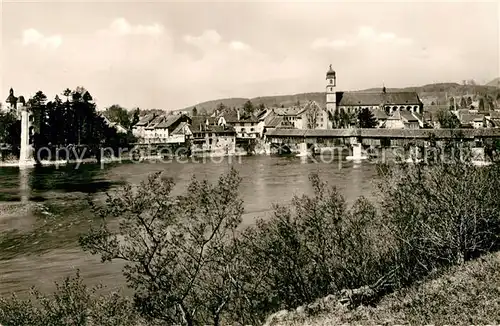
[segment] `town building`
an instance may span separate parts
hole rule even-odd
[[[185,126],[191,123],[191,118],[184,114],[172,114],[168,115],[155,116],[144,128],[142,123],[139,127],[142,129],[136,128],[138,135],[140,129],[143,136],[139,142],[150,144],[165,143],[178,143],[180,138],[185,139],[186,134],[184,137],[179,136],[178,132],[187,131],[185,128],[178,129],[179,125],[183,124]],[[174,135],[174,130],[178,133]]]
[[[327,110],[319,105],[314,101],[311,101],[304,105],[285,108],[273,108],[269,116],[276,117],[280,117],[279,124],[284,127],[287,126],[291,126],[297,129],[332,129],[332,124],[329,118],[329,114]],[[277,122],[279,121],[274,119],[273,123],[276,124],[274,128],[278,127]],[[270,125],[266,125],[266,127],[271,127]],[[268,119],[268,123],[272,121]]]
[[[253,139],[261,137],[263,132],[264,127],[264,123],[256,117],[252,115],[248,116],[241,116],[239,109],[235,110],[228,110],[218,115],[216,125],[221,126],[232,126],[236,133],[236,138],[244,138]]]
[[[337,110],[352,114],[356,114],[363,109],[367,108],[374,113],[378,110],[383,110],[388,116],[392,116],[395,111],[405,111],[413,113],[423,114],[423,104],[416,92],[406,91],[388,91],[384,86],[381,92],[350,92],[336,91],[336,74],[331,65],[326,74],[327,85],[326,86],[326,110],[332,114]],[[386,117],[382,116],[383,120]],[[392,125],[391,121],[389,124]]]
[[[132,128],[132,132],[134,136],[141,140],[145,138],[145,134],[146,134],[145,130],[149,123],[156,117],[155,114],[148,114],[150,115],[143,116]]]
[[[236,132],[233,126],[227,125],[218,125],[210,124],[208,119],[205,117],[193,117],[190,130],[192,135],[191,138],[191,151],[192,155],[213,155],[217,156],[234,155],[236,152]]]

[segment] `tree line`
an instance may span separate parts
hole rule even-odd
[[[27,101],[27,105],[33,116],[33,128],[30,132],[30,141],[33,145],[36,154],[42,147],[48,149],[40,152],[42,157],[34,156],[43,159],[56,156],[55,152],[63,148],[75,148],[74,152],[68,151],[81,157],[78,153],[85,149],[84,157],[94,156],[98,157],[101,147],[108,147],[115,148],[128,146],[134,140],[131,134],[119,134],[115,128],[108,125],[102,115],[96,111],[96,106],[90,93],[84,87],[78,87],[74,90],[66,89],[60,95],[66,99],[62,99],[58,94],[52,101],[48,101],[47,96],[40,90],[34,96]],[[16,112],[11,110],[0,114],[0,142],[11,144],[13,155],[18,155],[20,139],[20,123],[17,119]]]

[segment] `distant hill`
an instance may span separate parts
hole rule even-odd
[[[496,87],[500,88],[500,77],[498,77],[486,84],[486,86]]]
[[[426,105],[433,103],[442,105],[447,104],[446,98],[452,96],[474,95],[481,96],[489,95],[495,98],[500,94],[500,88],[490,85],[493,81],[485,85],[461,85],[457,83],[437,83],[418,86],[399,88],[388,88],[387,91],[413,91],[417,92]],[[263,104],[267,107],[289,107],[299,104],[303,104],[309,101],[315,101],[321,106],[325,106],[326,100],[324,92],[314,92],[310,93],[303,93],[290,95],[267,96],[251,98],[232,98],[213,100],[199,103],[181,110],[189,111],[196,106],[198,113],[201,110],[206,110],[208,114],[212,113],[215,108],[221,103],[227,107],[242,107],[245,102],[249,100],[256,106]],[[369,89],[355,91],[357,92],[381,92],[382,88],[371,88]]]

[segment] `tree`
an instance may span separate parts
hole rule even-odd
[[[358,124],[360,128],[375,128],[377,125],[377,120],[371,111],[367,108],[364,108],[358,112]]]
[[[224,112],[228,109],[227,108],[222,102],[218,104],[216,110],[220,113]]]
[[[317,125],[318,116],[320,113],[321,109],[316,105],[310,104],[307,109],[306,113],[307,123],[307,128],[310,129],[316,129]]]
[[[448,128],[453,129],[460,128],[461,124],[459,119],[458,119],[456,115],[448,111],[442,110],[438,111],[437,115],[438,121],[442,129],[443,128]]]
[[[482,98],[480,98],[479,103],[479,109],[480,111],[484,111],[485,107],[484,103],[484,99]]]
[[[197,108],[195,106],[192,110],[192,114],[193,116],[197,116],[198,114]]]
[[[172,179],[164,179],[159,172],[150,176],[147,182],[141,183],[137,189],[127,186],[115,195],[109,195],[106,206],[99,208],[95,207],[95,211],[103,220],[100,228],[92,230],[80,240],[82,247],[94,254],[100,254],[103,261],[119,259],[127,262],[124,272],[129,284],[135,291],[135,303],[140,312],[145,316],[168,323],[191,325],[200,324],[209,324],[220,325],[223,314],[234,294],[235,266],[238,266],[238,253],[236,244],[236,230],[240,223],[243,212],[242,202],[238,195],[238,188],[241,180],[235,170],[231,169],[228,175],[222,176],[215,185],[193,179],[190,184],[185,195],[175,197],[171,194],[174,184]],[[115,231],[108,230],[108,218],[120,218],[120,228]]]
[[[255,110],[253,103],[249,100],[244,103],[243,108],[244,113],[248,115],[253,115]]]
[[[452,96],[449,100],[449,108],[450,110],[454,110],[456,109],[455,105],[456,107],[455,102],[455,98],[453,97]]]
[[[118,123],[124,127],[124,128],[129,129],[131,125],[131,120],[130,122],[128,111],[124,108],[119,105],[115,104],[107,108],[104,112],[104,114],[110,121]]]
[[[472,99],[469,95],[469,98],[468,96],[466,100],[467,106],[469,109],[472,104]]]
[[[131,127],[132,127],[138,123],[140,119],[140,110],[138,107],[135,111],[134,109],[133,115],[131,121]]]
[[[465,98],[466,97],[462,97],[460,103],[460,107],[461,109],[465,109],[469,107],[467,107],[467,102]]]

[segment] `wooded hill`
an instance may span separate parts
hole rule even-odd
[[[496,81],[492,81],[486,85],[461,85],[457,83],[437,83],[414,87],[396,88],[388,88],[387,91],[414,91],[418,93],[420,98],[425,102],[445,105],[447,102],[446,97],[457,96],[472,95],[477,98],[489,96],[496,100],[500,100],[500,88],[492,85]],[[310,93],[303,93],[291,95],[267,96],[251,98],[230,98],[213,100],[204,102],[182,109],[184,111],[191,111],[195,106],[198,113],[205,111],[209,114],[212,113],[215,108],[222,103],[226,107],[235,108],[242,107],[245,102],[249,100],[256,106],[263,104],[267,107],[290,107],[299,104],[303,104],[309,101],[315,101],[321,106],[325,106],[325,92],[312,92]],[[355,92],[381,92],[382,88],[369,88],[371,89],[360,90]],[[500,82],[499,78],[496,83]]]

